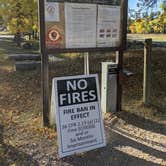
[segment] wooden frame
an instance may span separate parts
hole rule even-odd
[[[39,0],[39,10],[40,30],[40,44],[41,62],[42,60],[41,69],[41,80],[42,92],[43,120],[43,124],[44,126],[48,126],[49,124],[49,118],[50,102],[49,83],[49,78],[48,59],[48,54],[57,53],[77,52],[91,52],[104,51],[102,52],[116,51],[118,52],[117,56],[117,60],[119,68],[119,70],[122,70],[123,62],[123,51],[126,50],[126,42],[127,26],[127,22],[128,4],[128,0],[121,0],[121,22],[120,41],[120,47],[115,47],[93,48],[85,48],[57,49],[46,49],[46,39],[45,32],[46,34],[45,23],[45,6],[44,4],[45,0]],[[119,108],[120,108],[121,102],[119,96],[118,98],[118,102],[119,100],[118,107]],[[57,0],[57,2],[65,2],[62,0]],[[120,96],[122,95],[120,94],[119,94]]]

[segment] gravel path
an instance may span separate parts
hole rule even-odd
[[[113,165],[133,166],[134,165],[138,166],[159,165],[166,165],[166,129],[164,125],[142,118],[136,115],[127,113],[128,112],[124,112],[120,114],[119,115],[117,121],[113,127],[108,127],[108,131],[109,130],[111,134],[110,136],[108,135],[110,142],[110,146],[113,150],[114,149],[112,154],[110,154],[117,157],[115,158],[119,158],[117,162],[113,163]],[[111,162],[107,164],[105,165],[112,165]]]
[[[127,112],[122,112],[115,116],[105,119],[105,124],[107,140],[107,147],[88,152],[64,158],[61,160],[58,159],[57,150],[56,139],[50,140],[45,137],[41,137],[40,133],[37,134],[33,132],[34,134],[27,132],[22,133],[18,134],[18,129],[16,134],[13,129],[9,128],[14,133],[4,132],[5,136],[5,143],[3,145],[7,151],[6,156],[9,160],[2,166],[8,165],[7,163],[11,164],[15,161],[21,165],[19,166],[38,166],[86,166],[124,166],[166,166],[166,127],[162,124],[160,124],[150,120],[142,118],[134,114],[131,114]],[[16,147],[12,146],[12,142],[18,140]],[[13,139],[11,141],[11,134]]]

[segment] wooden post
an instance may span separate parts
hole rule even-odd
[[[127,32],[127,24],[128,8],[128,0],[122,0],[121,3],[122,8],[121,9],[121,22],[124,24],[121,24],[121,30],[120,35],[121,33],[120,37],[121,45],[122,50],[117,51],[116,54],[116,62],[118,65],[119,72],[118,76],[117,85],[118,83],[117,88],[118,86],[117,91],[117,111],[121,111],[122,109],[122,84],[121,80],[123,79],[121,79],[123,72],[123,50],[126,50],[126,44],[127,34],[126,36]]]
[[[87,52],[85,53],[84,54],[84,73],[85,75],[89,75],[89,53]]]
[[[124,50],[126,50],[127,34],[127,22],[128,18],[127,20],[128,16],[128,0],[122,0],[121,3],[122,8],[121,9],[121,24],[122,22],[121,27],[121,36],[120,34],[121,48]]]
[[[121,76],[121,74],[123,70],[123,51],[117,51],[116,54],[116,62],[118,65],[118,67],[119,71],[117,79],[117,111],[121,111],[122,109],[122,83],[120,78]]]
[[[152,39],[147,39],[145,40],[144,53],[144,73],[143,88],[143,103],[148,106],[150,104],[151,86],[151,62],[152,46]]]
[[[46,41],[45,36],[45,24],[44,19],[45,21],[44,14],[44,10],[45,12],[44,5],[44,0],[38,1],[39,5],[40,25],[40,43],[41,61],[41,81],[42,99],[42,106],[43,122],[43,126],[49,126],[49,119],[50,103],[49,86],[49,76],[48,59],[48,54],[46,54],[46,49],[45,51],[46,46],[45,41]]]
[[[43,107],[42,105],[43,113],[43,126],[49,126],[49,118],[50,104],[50,100],[49,85],[49,75],[48,60],[48,55],[44,54],[46,55],[42,55],[42,59],[41,72],[42,90],[42,103]]]

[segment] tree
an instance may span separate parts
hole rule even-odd
[[[151,32],[158,33],[166,33],[166,0],[162,2],[161,7],[162,10],[161,11],[157,11],[155,12],[151,11],[151,13],[148,11],[149,7],[154,7],[154,5],[158,2],[154,0],[139,0],[138,5],[139,9],[137,13],[143,13],[140,15],[136,15],[136,13],[134,17],[132,9],[131,12],[129,9],[129,16],[132,16],[132,20],[129,21],[129,32],[134,33],[153,33]]]
[[[137,7],[138,7],[140,11],[146,10],[146,11],[150,8],[154,8],[155,6],[156,4],[157,6],[157,0],[138,0]]]
[[[38,26],[38,13],[37,15],[38,9],[37,4],[37,0],[19,0],[15,1],[11,0],[0,0],[0,15],[3,19],[10,32],[15,33],[18,31],[25,32],[33,32],[33,28],[35,27],[36,29]]]
[[[166,1],[164,1],[165,3],[161,4],[161,8],[163,12],[162,13],[160,16],[160,21],[163,27],[163,33],[165,33],[166,32]]]
[[[4,21],[1,15],[0,17],[0,26],[2,26]]]

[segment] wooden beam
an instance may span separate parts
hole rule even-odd
[[[121,79],[123,68],[123,51],[117,51],[116,54],[116,62],[118,65],[118,69],[119,73],[118,71],[117,82],[117,111],[121,111],[122,109],[122,84],[121,80],[123,79]]]
[[[122,85],[123,69],[123,52],[124,54],[123,50],[126,50],[127,31],[127,26],[128,10],[128,0],[122,0],[121,5],[121,30],[120,34],[121,38],[121,46],[122,50],[116,51],[116,62],[118,65],[119,72],[118,76],[117,85],[118,83],[117,94],[118,94],[117,97],[117,111],[121,111],[122,109]]]
[[[127,26],[128,12],[128,0],[122,0],[121,3],[121,34],[120,36],[121,40],[120,38],[121,44],[121,46],[122,50],[126,50],[127,35]]]
[[[45,24],[44,19],[45,21],[44,10],[45,12],[44,5],[44,0],[39,0],[39,6],[40,30],[40,44],[41,62],[41,80],[42,98],[42,106],[43,122],[43,126],[49,126],[49,120],[50,102],[49,85],[49,73],[48,58],[48,54],[46,54],[46,49],[45,51],[46,45],[45,40],[46,42],[45,35]]]

